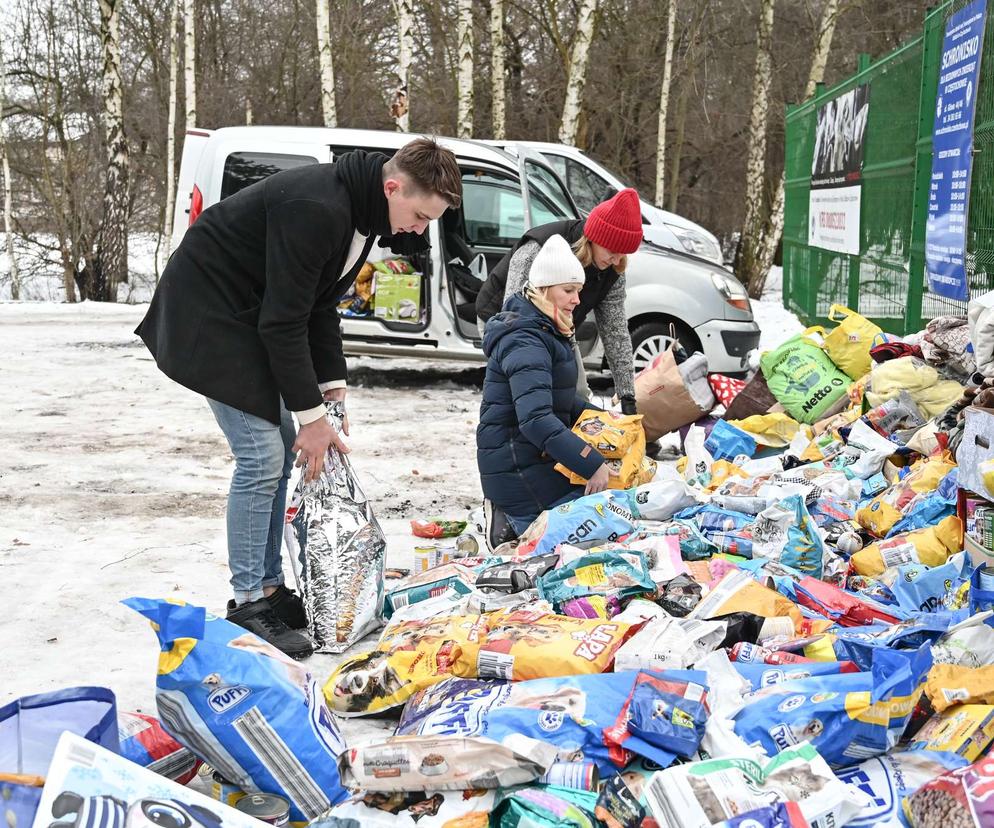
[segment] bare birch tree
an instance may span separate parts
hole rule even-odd
[[[749,137],[745,185],[745,217],[743,225],[739,275],[741,280],[748,286],[755,271],[759,238],[762,228],[767,136],[767,124],[772,73],[771,41],[776,0],[761,0],[757,36],[757,47],[754,72],[753,93],[749,124]]]
[[[184,18],[184,58],[185,102],[186,111],[185,122],[185,129],[188,130],[196,128],[197,114],[196,85],[196,39],[195,0],[183,0]]]
[[[505,82],[504,25],[503,0],[491,0],[490,32],[491,49],[492,129],[494,140],[501,140],[505,138],[506,107]]]
[[[180,0],[172,0],[172,6],[170,20],[169,51],[169,84],[166,147],[166,202],[163,226],[164,246],[163,244],[164,259],[168,259],[171,248],[171,242],[175,204],[175,138],[178,91],[177,87],[178,77],[178,20]]]
[[[102,68],[105,136],[107,155],[102,217],[99,230],[94,266],[87,278],[87,299],[104,301],[116,301],[118,285],[127,281],[128,272],[129,152],[124,129],[122,76],[119,25],[121,0],[99,0],[103,54]]]
[[[782,236],[784,220],[785,179],[782,171],[778,180],[769,215],[757,244],[755,272],[750,275],[749,288],[752,295],[757,298],[761,295],[768,274],[771,267]],[[835,29],[841,12],[839,0],[825,0],[808,78],[803,97],[804,101],[815,93],[817,84],[823,80],[830,52]]]
[[[573,46],[570,57],[564,106],[559,132],[559,142],[569,145],[575,145],[578,131],[590,48],[594,33],[598,0],[581,0]]]
[[[316,14],[318,53],[321,87],[322,109],[325,127],[337,127],[337,120],[334,68],[331,45],[330,28],[330,13],[328,0],[316,0]]]
[[[474,76],[474,45],[473,0],[459,0],[458,11],[458,48],[457,117],[456,136],[460,138],[472,138],[473,130]]]
[[[0,49],[0,170],[3,178],[4,228],[8,258],[9,272],[11,280],[11,298],[15,300],[20,299],[20,280],[14,248],[13,229],[13,192],[9,160],[6,147],[5,130],[3,119],[6,97],[6,59]]]
[[[666,129],[672,74],[677,0],[668,0],[667,13],[667,30],[658,120],[655,201],[657,207],[664,208],[666,140]]]
[[[409,132],[409,119],[410,93],[409,76],[413,50],[414,26],[414,11],[413,0],[393,0],[398,26],[398,37],[397,42],[398,56],[397,71],[398,83],[390,113],[395,120],[397,131]]]

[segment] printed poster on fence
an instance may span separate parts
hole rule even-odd
[[[986,0],[977,0],[950,17],[947,22],[943,43],[933,129],[933,150],[926,238],[926,271],[929,291],[948,298],[965,301],[970,297],[965,261],[967,221],[972,164],[973,128],[986,15]]]
[[[818,108],[809,200],[809,245],[843,253],[858,254],[860,245],[860,221],[861,185],[870,85],[863,84],[837,97]]]

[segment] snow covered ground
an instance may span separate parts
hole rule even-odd
[[[8,601],[0,619],[0,704],[18,696],[75,684],[106,685],[116,692],[121,710],[153,711],[157,645],[146,622],[117,602],[132,595],[183,598],[221,612],[228,597],[223,514],[232,458],[204,400],[163,377],[133,332],[145,309],[140,305],[0,303],[0,408],[5,414],[0,438],[0,575]],[[349,394],[353,464],[389,536],[389,565],[408,567],[415,540],[410,534],[409,519],[439,515],[460,519],[481,500],[474,444],[482,369],[442,363],[358,358],[350,360],[352,387]],[[774,295],[754,304],[766,348],[776,344],[802,327]],[[320,681],[327,677],[336,659],[316,655],[308,662]],[[351,720],[343,726],[353,738],[376,724]]]

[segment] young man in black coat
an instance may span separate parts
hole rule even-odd
[[[347,372],[337,308],[377,239],[398,254],[428,249],[423,235],[430,222],[461,202],[461,175],[454,155],[428,138],[419,138],[404,146],[392,157],[359,151],[344,154],[333,164],[309,165],[275,174],[206,209],[188,231],[166,266],[147,314],[137,331],[155,358],[159,368],[177,382],[205,396],[235,456],[236,465],[228,500],[227,535],[234,600],[229,602],[227,618],[264,638],[294,658],[306,657],[313,650],[307,638],[293,630],[307,626],[301,599],[283,584],[281,549],[287,483],[295,455],[308,481],[319,476],[328,447],[349,450],[326,417],[323,399],[345,400]]]

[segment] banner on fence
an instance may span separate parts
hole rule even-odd
[[[952,299],[966,301],[970,297],[966,268],[966,236],[972,162],[973,130],[986,15],[986,0],[976,0],[950,17],[946,23],[935,108],[932,164],[926,232],[926,271],[930,292]]]

